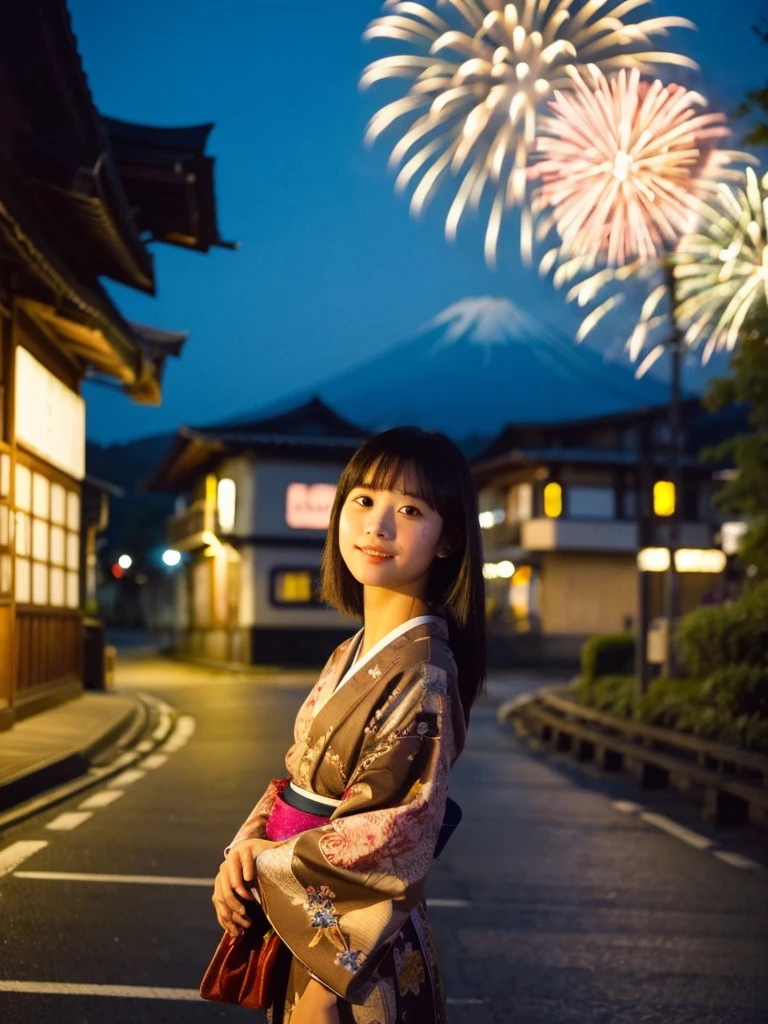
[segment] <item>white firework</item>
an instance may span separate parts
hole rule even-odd
[[[694,27],[688,20],[671,16],[628,22],[626,18],[650,0],[437,0],[437,10],[411,0],[387,0],[382,17],[373,20],[364,33],[364,39],[385,38],[410,45],[415,51],[377,59],[362,72],[361,88],[385,79],[412,80],[408,93],[381,108],[369,123],[366,139],[370,144],[395,122],[406,125],[390,156],[390,167],[400,168],[395,184],[399,193],[418,177],[410,211],[417,217],[447,174],[456,190],[446,221],[446,237],[452,241],[466,208],[477,209],[487,191],[493,196],[485,237],[485,257],[493,266],[504,213],[525,200],[527,169],[541,107],[555,91],[572,89],[571,70],[584,71],[590,63],[606,73],[625,67],[647,74],[663,63],[697,68],[691,60],[673,51],[653,48],[652,36],[665,36],[670,28]],[[524,211],[523,250],[529,255],[531,239],[530,214]]]
[[[747,168],[742,184],[738,187],[721,184],[713,214],[699,232],[688,234],[681,241],[673,257],[673,269],[677,302],[676,316],[687,344],[695,348],[704,341],[703,362],[707,361],[713,352],[724,349],[730,351],[735,347],[745,320],[753,310],[768,303],[768,173],[760,179],[752,168]]]
[[[669,254],[646,260],[637,259],[621,267],[597,269],[597,258],[567,258],[555,271],[554,280],[557,287],[575,280],[566,297],[585,309],[597,301],[580,326],[576,341],[582,341],[603,319],[625,301],[628,288],[647,294],[626,345],[631,361],[640,360],[636,373],[641,377],[663,354],[674,322],[689,350],[701,349],[701,360],[705,365],[715,352],[734,349],[746,319],[754,310],[768,306],[768,173],[761,179],[749,166],[736,184],[720,183],[716,197],[701,206],[701,222],[696,230],[682,236]]]

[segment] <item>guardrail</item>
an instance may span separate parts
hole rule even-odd
[[[651,789],[671,786],[701,801],[705,819],[717,825],[753,823],[768,828],[768,756],[740,749],[675,731],[628,720],[590,708],[564,696],[562,690],[549,689],[505,706],[500,713],[501,719],[512,719],[518,728],[561,751],[569,752],[580,761],[591,762],[606,772],[627,772],[635,776],[643,787]]]

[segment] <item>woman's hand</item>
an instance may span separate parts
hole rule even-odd
[[[291,1024],[339,1024],[339,1017],[336,994],[327,989],[311,977],[291,1016]]]
[[[260,853],[276,844],[265,839],[242,840],[231,849],[221,864],[214,885],[214,892],[212,898],[218,921],[222,928],[232,936],[236,936],[251,923],[242,900],[252,902],[253,898],[248,888],[254,881],[256,876],[255,861]]]

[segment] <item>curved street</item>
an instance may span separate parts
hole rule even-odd
[[[747,834],[740,842],[751,858],[722,857],[693,846],[641,817],[637,804],[681,818],[695,834],[708,835],[694,809],[658,795],[657,804],[529,747],[495,720],[496,706],[537,684],[536,679],[495,677],[471,724],[468,746],[454,771],[451,793],[464,808],[464,821],[430,878],[428,894],[443,963],[450,1021],[474,1024],[764,1024],[768,1018],[768,870],[752,863],[758,843]],[[219,936],[210,901],[210,883],[225,845],[271,776],[280,774],[294,715],[313,677],[309,674],[250,677],[222,674],[140,656],[121,665],[117,683],[161,698],[176,708],[180,717],[168,742],[133,769],[0,835],[0,855],[13,844],[28,855],[0,879],[0,1019],[6,1024],[89,1024],[105,1020],[149,1024],[247,1019],[242,1010],[198,1001],[195,990]]]

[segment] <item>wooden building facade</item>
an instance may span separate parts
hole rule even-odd
[[[158,404],[164,359],[179,353],[185,337],[126,322],[98,281],[103,276],[152,294],[155,270],[147,242],[152,239],[203,250],[221,242],[216,225],[210,159],[202,152],[210,127],[166,130],[106,121],[94,106],[64,0],[28,0],[7,13],[0,38],[0,360],[0,727],[79,693],[82,687],[83,619],[89,557],[95,536],[93,518],[83,500],[85,472],[85,404],[80,392],[84,378],[105,378],[140,403]]]

